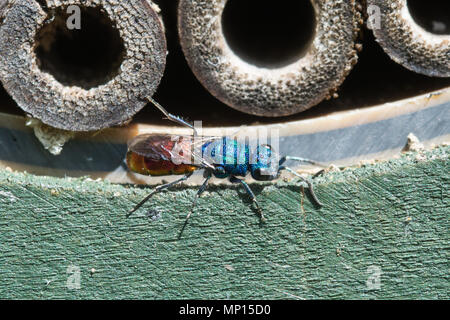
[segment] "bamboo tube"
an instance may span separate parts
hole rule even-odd
[[[439,28],[433,30],[427,30],[417,22],[419,17],[413,18],[410,6],[414,3],[404,0],[367,0],[368,27],[372,29],[377,41],[388,55],[396,62],[415,72],[429,76],[438,77],[450,77],[450,34],[438,34]],[[450,24],[450,9],[448,0],[443,1],[427,1],[428,10],[431,10],[432,6],[445,12],[447,21],[433,21],[437,26],[442,25],[445,31],[445,24]],[[425,15],[427,10],[425,10],[416,14],[420,14]]]
[[[153,95],[160,81],[165,67],[166,55],[166,44],[162,24],[153,4],[146,0],[121,1],[117,0],[20,0],[10,1],[0,0],[0,8],[3,12],[0,29],[0,79],[7,91],[25,112],[51,126],[62,129],[74,131],[90,131],[125,123],[147,103],[144,98]]]
[[[355,0],[306,0],[302,2],[273,1],[203,0],[179,0],[178,25],[181,44],[188,63],[193,72],[207,90],[221,101],[238,110],[255,115],[273,117],[291,115],[310,108],[326,98],[337,97],[336,91],[357,61],[357,50],[361,47],[356,43],[362,21],[360,10],[361,6]],[[257,53],[251,52],[254,38],[250,36],[247,42],[233,43],[234,37],[239,37],[253,27],[246,19],[259,14],[258,9],[263,9],[265,5],[270,6],[266,20],[262,17],[263,22],[260,28],[269,27],[260,32],[276,33],[273,38],[282,38],[290,34],[285,41],[291,43],[301,38],[306,39],[306,45],[302,48],[291,48],[274,51],[270,43],[264,43]],[[296,28],[295,30],[274,31],[278,25],[288,19],[296,21],[300,24],[306,20],[312,25],[311,29]],[[269,51],[273,51],[271,59],[258,59]],[[272,21],[272,12],[280,13],[281,18],[277,21]],[[248,6],[249,2],[253,7],[248,10],[247,17],[242,14],[246,9],[238,5]],[[308,9],[308,5],[311,9],[309,18],[303,15]],[[241,14],[245,17],[241,21],[236,17]],[[234,10],[227,18],[227,10]]]
[[[2,19],[3,11],[7,10],[6,9],[7,3],[8,5],[7,0],[0,0],[0,19]]]

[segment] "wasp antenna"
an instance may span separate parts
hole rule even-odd
[[[166,117],[170,118],[170,113],[160,104],[151,97],[147,97],[147,100],[150,102],[160,110]]]
[[[187,121],[183,120],[181,117],[174,115],[170,113],[161,105],[157,102],[151,97],[146,97],[146,99],[157,107],[169,120],[189,128],[193,130],[195,136],[199,135],[198,134],[195,128],[192,124]]]

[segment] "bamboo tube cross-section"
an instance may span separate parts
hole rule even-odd
[[[164,71],[167,51],[165,37],[161,20],[150,1],[144,0],[133,0],[127,1],[109,0],[105,1],[97,0],[15,0],[1,0],[0,5],[0,79],[4,87],[24,111],[47,124],[57,128],[74,131],[90,131],[125,123],[137,112],[146,105],[146,98],[155,92]],[[69,21],[79,18],[79,28],[69,29]]]
[[[181,44],[187,61],[193,72],[210,93],[226,104],[236,109],[253,115],[273,117],[291,115],[307,109],[327,98],[336,97],[336,91],[357,62],[357,52],[360,46],[357,42],[361,20],[361,5],[355,0],[338,0],[334,1],[322,0],[286,1],[190,0],[181,0],[179,4],[179,18],[178,24]],[[279,29],[279,25],[289,20],[285,30]]]
[[[377,41],[388,55],[396,62],[408,69],[418,73],[433,77],[450,77],[450,2],[446,0],[432,0],[428,1],[414,0],[367,0],[368,22],[368,26],[372,29]]]

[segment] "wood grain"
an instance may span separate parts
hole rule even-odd
[[[124,218],[125,212],[151,190],[78,179],[59,179],[0,171],[0,298],[59,298],[90,299],[143,298],[158,299],[203,298],[318,299],[448,299],[450,290],[448,278],[448,245],[450,238],[448,219],[450,204],[450,146],[422,153],[409,153],[400,159],[329,173],[315,180],[316,192],[325,206],[320,209],[313,207],[308,197],[303,197],[298,180],[252,185],[268,219],[266,225],[260,225],[244,192],[230,186],[212,186],[200,200],[181,240],[176,239],[197,188],[183,186],[157,196],[145,207],[157,213],[153,218],[145,218],[145,209],[129,219]],[[68,266],[80,267],[81,274],[80,289],[67,289]],[[374,267],[381,271],[380,288],[371,290],[367,285]]]

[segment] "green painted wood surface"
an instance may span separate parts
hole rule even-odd
[[[59,179],[0,171],[0,298],[148,298],[152,299],[203,298],[229,298],[294,299],[325,298],[450,299],[449,256],[450,170],[449,159],[450,147],[440,147],[424,154],[409,153],[400,159],[329,173],[315,180],[316,192],[325,205],[322,209],[314,208],[307,196],[301,205],[302,194],[297,180],[252,185],[269,221],[261,226],[245,194],[236,187],[212,186],[201,200],[181,240],[176,239],[197,187],[184,186],[154,197],[151,207],[160,213],[159,219],[148,219],[143,210],[130,219],[124,219],[125,212],[150,190],[79,179]],[[74,274],[66,272],[71,265],[80,268],[80,289],[67,288],[67,280]],[[379,286],[368,286],[367,281],[375,277],[377,269],[381,272]]]

